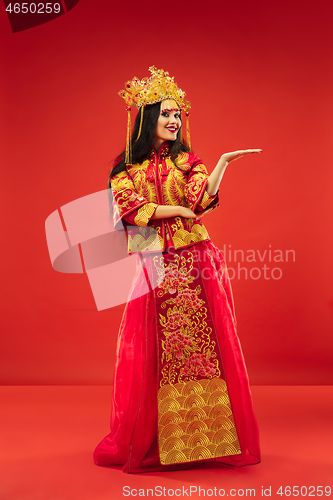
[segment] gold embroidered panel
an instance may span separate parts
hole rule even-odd
[[[133,252],[158,251],[163,251],[163,245],[162,228],[163,220],[152,220],[154,221],[147,226],[138,227],[132,226],[128,229],[128,248]],[[189,230],[184,229],[183,220],[181,217],[175,217],[175,224],[171,224],[173,241],[176,248],[184,247],[193,243],[202,241],[209,238],[209,235],[204,225],[196,223],[190,219],[186,221],[186,226]],[[143,205],[143,215],[139,215],[141,222],[147,215],[144,208],[147,205]]]
[[[159,257],[154,257],[153,261],[157,274],[161,274],[164,267],[164,277],[154,291],[156,304],[159,371],[158,407],[158,439],[160,460],[162,464],[181,463],[239,454],[241,451],[235,425],[215,329],[199,267],[191,249],[184,249],[178,253],[166,253]]]
[[[198,242],[209,238],[209,235],[204,225],[194,222],[193,219],[187,219],[187,227],[191,230],[186,230],[184,227],[182,217],[175,217],[175,224],[172,224],[171,226],[173,230],[173,241],[176,247],[176,248],[185,246],[189,245],[193,242]]]
[[[152,252],[156,251],[159,252],[163,251],[163,239],[160,235],[161,227],[147,226],[130,226],[128,229],[128,248],[132,253],[148,251]]]

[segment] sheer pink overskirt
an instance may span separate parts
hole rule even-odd
[[[197,461],[184,464],[160,465],[157,441],[157,392],[158,388],[155,293],[152,289],[149,293],[128,302],[125,308],[119,331],[114,376],[110,432],[95,449],[94,461],[97,466],[124,465],[123,471],[127,473],[185,469],[198,465]],[[260,462],[260,452],[258,428],[253,409],[250,387],[244,359],[236,330],[236,322],[232,292],[226,264],[222,253],[209,239],[191,247],[199,256],[197,264],[201,273],[211,314],[216,332],[238,436],[242,453],[237,455],[208,459],[203,462],[215,461],[228,466],[243,466]],[[139,265],[138,272],[133,285],[134,289],[144,289],[146,278],[145,274],[139,272]]]

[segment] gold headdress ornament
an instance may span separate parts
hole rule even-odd
[[[136,141],[140,137],[143,118],[143,110],[146,105],[153,104],[168,99],[174,99],[177,103],[181,110],[185,112],[187,120],[187,141],[190,148],[189,119],[189,110],[191,106],[189,102],[185,98],[185,92],[180,89],[174,81],[174,77],[170,77],[168,72],[161,69],[158,70],[154,65],[148,68],[152,75],[141,80],[136,77],[125,83],[125,89],[118,93],[125,101],[127,105],[128,116],[127,133],[125,156],[125,164],[132,164],[130,141],[131,131],[131,120],[130,113],[132,105],[140,109],[141,117],[138,135]]]

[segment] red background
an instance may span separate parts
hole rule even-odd
[[[123,149],[126,131],[125,103],[116,95],[128,79],[147,76],[150,65],[168,70],[192,103],[191,130],[193,148],[211,171],[222,153],[242,148],[263,148],[263,154],[244,158],[229,165],[221,186],[221,207],[203,219],[212,239],[219,248],[252,249],[262,252],[266,249],[295,250],[295,262],[276,263],[284,271],[281,280],[232,279],[239,331],[251,384],[333,384],[332,347],[333,302],[332,279],[332,102],[333,68],[332,5],[330,1],[313,2],[219,1],[169,3],[92,1],[81,0],[74,9],[53,21],[35,28],[12,34],[4,9],[0,9],[1,61],[1,197],[2,201],[1,220],[1,338],[0,383],[5,384],[110,384],[112,377],[116,339],[123,306],[97,312],[86,275],[61,274],[52,270],[46,244],[44,222],[51,212],[70,201],[106,188],[108,163]],[[259,262],[246,264],[247,268],[264,266]]]

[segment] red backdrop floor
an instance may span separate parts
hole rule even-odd
[[[124,475],[120,467],[102,468],[93,465],[92,454],[95,446],[108,432],[108,422],[110,410],[111,386],[2,386],[0,390],[1,409],[0,498],[6,500],[116,500],[124,498],[123,487],[127,486],[133,490],[129,498],[153,496],[148,488],[162,487],[162,498],[174,496],[187,497],[182,492],[183,486],[190,497],[190,486],[202,488],[200,496],[193,488],[191,498],[202,498],[210,496],[217,499],[219,489],[223,488],[226,496],[251,496],[245,489],[255,489],[255,497],[262,497],[262,490],[271,487],[271,498],[285,498],[277,493],[280,486],[284,488],[296,486],[294,496],[307,497],[320,496],[320,487],[333,486],[333,435],[332,431],[333,413],[333,386],[252,386],[252,396],[261,434],[262,464],[237,470],[209,467],[185,471],[131,475]],[[158,497],[156,489],[153,497]]]

